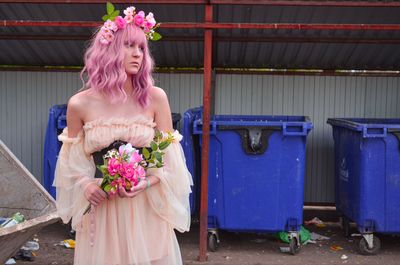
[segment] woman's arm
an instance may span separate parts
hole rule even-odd
[[[67,108],[67,119],[68,137],[72,138],[77,137],[78,133],[82,130],[83,126],[83,119],[82,119],[84,111],[84,104],[82,97],[82,93],[74,95],[69,101]],[[107,194],[100,189],[98,185],[90,181],[84,188],[84,196],[92,205],[96,206],[100,204],[104,200],[107,198]]]

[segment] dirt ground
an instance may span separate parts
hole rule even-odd
[[[309,244],[302,246],[300,251],[296,256],[286,253],[281,253],[280,248],[288,245],[280,242],[273,234],[258,234],[244,233],[220,232],[220,243],[218,252],[208,252],[208,262],[203,263],[197,262],[198,252],[198,223],[193,223],[191,232],[177,235],[180,243],[184,264],[191,265],[209,264],[218,265],[294,264],[383,264],[387,265],[392,264],[400,264],[400,238],[388,235],[379,235],[382,243],[382,249],[378,256],[363,256],[358,253],[358,246],[359,238],[355,237],[350,239],[345,238],[338,222],[328,222],[328,226],[321,228],[311,224],[304,228],[317,233],[331,238],[325,241],[318,241],[317,244]],[[34,262],[27,262],[17,261],[17,264],[58,265],[73,265],[73,250],[56,244],[61,241],[68,238],[65,227],[59,223],[47,227],[40,232],[37,236],[41,248],[36,252],[37,256]],[[342,250],[332,250],[331,246],[341,246]],[[342,259],[343,254],[348,258]]]

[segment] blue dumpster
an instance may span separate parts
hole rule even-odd
[[[373,232],[388,233],[400,233],[400,154],[399,146],[400,132],[400,119],[371,119],[349,118],[347,119],[328,119],[328,124],[332,125],[335,154],[335,182],[336,188],[335,192],[336,208],[343,216],[343,227],[347,236],[349,232],[349,221],[355,222],[359,231],[363,236],[359,245],[360,252],[367,255],[376,254],[380,248],[380,240]]]
[[[199,183],[200,177],[200,154],[199,135],[193,134],[193,124],[196,119],[201,115],[202,108],[198,108],[190,109],[185,112],[183,116],[183,126],[182,131],[183,139],[181,143],[185,156],[187,168],[191,174],[193,179],[193,183],[192,192],[190,195],[190,200],[191,214],[194,216],[198,215],[199,205],[199,201],[200,187]]]
[[[49,109],[49,116],[45,139],[44,149],[43,172],[43,183],[46,190],[55,198],[56,194],[55,187],[52,186],[54,178],[54,174],[59,151],[61,147],[61,142],[58,141],[58,136],[66,126],[66,113],[67,105],[56,105]]]
[[[217,229],[233,231],[272,232],[285,231],[289,232],[291,252],[295,254],[299,249],[299,233],[303,219],[303,204],[304,182],[306,155],[306,136],[312,128],[312,123],[304,116],[249,116],[217,115],[211,117],[210,130],[209,170],[208,197],[208,227],[209,231],[208,244],[212,251],[218,247],[219,239]],[[194,134],[202,134],[202,120],[200,116],[194,123]]]

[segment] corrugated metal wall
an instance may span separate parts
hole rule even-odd
[[[52,105],[59,104],[65,104],[70,96],[77,92],[82,86],[78,73],[74,72],[0,72],[0,138],[14,153],[21,161],[33,174],[38,180],[42,182],[42,163],[45,132],[47,125],[48,111]],[[163,87],[169,96],[171,104],[171,111],[183,113],[188,108],[201,105],[202,101],[202,75],[194,74],[161,74],[154,76],[157,85]]]
[[[313,122],[315,128],[308,137],[307,166],[305,197],[306,202],[333,202],[334,197],[333,180],[333,144],[330,127],[326,123],[327,117],[400,117],[400,109],[400,78],[388,77],[356,77],[292,76],[240,75],[216,75],[215,110],[216,114],[308,115]],[[52,105],[65,103],[70,96],[82,86],[77,73],[66,73],[56,72],[48,73],[26,72],[0,72],[0,137],[10,148],[28,169],[40,180],[42,179],[42,167],[43,147],[48,111]],[[189,108],[199,106],[202,101],[202,74],[156,74],[155,78],[158,85],[165,89],[169,97],[172,111],[182,113]]]

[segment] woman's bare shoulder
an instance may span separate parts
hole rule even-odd
[[[86,115],[88,111],[93,103],[95,98],[94,94],[87,90],[84,90],[79,92],[72,96],[71,97],[68,102],[67,112],[67,116],[69,114],[79,118],[80,120],[84,120],[87,118]]]
[[[150,89],[149,93],[151,98],[156,102],[168,100],[166,92],[161,88],[159,87],[154,86]]]
[[[97,100],[98,100],[98,96],[94,93],[88,90],[82,90],[84,91],[80,91],[72,96],[71,97],[68,102],[68,107],[79,108],[86,108],[92,103]]]

